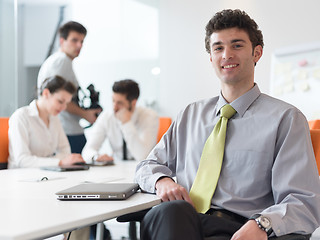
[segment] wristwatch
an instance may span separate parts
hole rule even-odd
[[[271,224],[271,220],[267,217],[260,214],[254,214],[251,218],[250,216],[250,220],[255,220],[261,230],[265,231],[267,234],[267,236],[270,236],[273,232],[273,230]]]

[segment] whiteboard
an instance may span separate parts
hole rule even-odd
[[[301,110],[307,118],[309,120],[320,118],[320,42],[315,42],[306,44],[287,47],[276,50],[272,55],[271,70],[271,82],[270,91],[271,95],[287,102],[295,106]]]

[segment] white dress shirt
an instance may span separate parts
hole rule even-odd
[[[45,61],[42,65],[39,71],[37,83],[38,90],[46,78],[51,77],[57,75],[62,77],[66,80],[71,82],[78,88],[79,85],[75,74],[73,70],[72,59],[67,56],[64,52],[58,51],[52,55],[47,59]],[[82,118],[77,115],[72,114],[66,111],[62,111],[59,115],[63,128],[66,134],[71,136],[74,135],[80,135],[84,133],[84,131],[79,122],[79,120]],[[73,99],[74,103],[77,104],[79,103],[74,101],[76,99]]]
[[[15,111],[9,120],[9,159],[8,157],[9,168],[39,167],[42,166],[57,166],[60,160],[71,153],[70,146],[66,136],[62,128],[59,118],[56,116],[50,116],[48,128],[39,115],[39,114],[36,104],[36,99],[30,103],[31,104]]]
[[[300,233],[307,234],[312,233],[320,224],[320,182],[310,137],[309,127],[305,117],[297,108],[284,102],[261,93],[256,84],[251,90],[229,104],[238,112],[228,121],[224,157],[221,171],[216,190],[212,199],[212,207],[225,209],[248,218],[254,214],[260,213],[271,218],[273,231],[278,236],[293,233]],[[185,110],[181,112],[162,139],[152,151],[145,161],[140,162],[137,167],[136,180],[142,189],[149,192],[155,192],[155,183],[161,176],[176,177],[177,182],[189,191],[194,181],[205,142],[220,117],[220,108],[227,103],[221,94],[220,96],[190,104]]]
[[[92,161],[92,157],[98,153],[112,155],[115,160],[123,159],[123,138],[126,142],[128,153],[128,158],[133,158],[136,160],[144,160],[156,143],[159,124],[159,120],[157,115],[153,110],[146,108],[136,107],[130,121],[123,124],[115,117],[114,113],[102,112],[93,126],[90,133],[87,137],[87,142],[82,152],[82,155],[85,160],[90,163]],[[108,140],[112,149],[113,153],[107,153],[100,149],[105,140]]]

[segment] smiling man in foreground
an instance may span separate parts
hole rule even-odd
[[[142,189],[160,196],[164,203],[150,210],[144,217],[141,223],[141,240],[183,239],[203,239],[207,237],[218,240],[236,240],[297,239],[309,239],[309,235],[320,225],[320,183],[312,147],[308,125],[305,117],[296,107],[261,93],[254,79],[255,66],[263,54],[263,36],[256,23],[245,12],[238,10],[224,10],[215,14],[206,27],[206,49],[210,55],[210,59],[221,84],[221,92],[219,96],[190,104],[179,115],[162,139],[145,160],[137,166],[136,179]]]

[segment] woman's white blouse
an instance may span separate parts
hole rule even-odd
[[[39,115],[39,114],[36,104],[36,99],[30,103],[31,104],[15,111],[9,120],[9,155],[8,162],[9,168],[33,167],[50,166],[58,165],[60,160],[71,153],[69,142],[64,132],[58,116],[50,116],[48,128]]]

